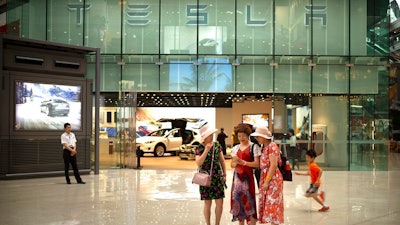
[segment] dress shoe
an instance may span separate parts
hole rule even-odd
[[[85,184],[85,182],[84,181],[80,181],[80,182],[77,183],[79,184]]]

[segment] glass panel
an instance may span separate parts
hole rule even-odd
[[[228,57],[219,57],[212,56],[206,57],[198,60],[199,63],[198,68],[198,91],[202,92],[203,91],[233,91],[233,69]]]
[[[124,30],[124,44],[123,53],[140,53],[153,54],[158,53],[159,47],[159,17],[159,0],[144,0],[142,1],[128,2],[124,7],[124,18],[123,22]]]
[[[258,92],[256,91],[263,92],[272,93],[273,89],[273,84],[272,75],[273,67],[264,65],[241,65],[236,68],[236,91],[241,92]]]
[[[107,1],[106,7],[99,8],[99,11],[102,12],[104,11],[104,16],[101,16],[100,21],[96,21],[96,24],[100,26],[99,30],[101,35],[101,30],[103,25],[103,21],[105,21],[104,39],[101,46],[105,46],[100,50],[105,53],[121,53],[121,36],[122,38],[121,29],[122,22],[121,19],[121,5],[113,1]],[[92,0],[93,5],[95,6],[100,3],[99,7],[101,7],[101,2]],[[88,13],[91,15],[97,15],[100,13]]]
[[[273,38],[273,30],[272,26],[273,14],[272,8],[273,4],[273,0],[266,0],[262,1],[237,1],[237,54],[272,54]]]
[[[109,16],[109,10],[113,11],[111,9],[118,6],[115,4],[111,5],[106,3],[108,1],[86,1],[91,4],[90,11],[95,13],[86,13],[85,29],[86,27],[87,33],[85,39],[85,45],[91,47],[101,48],[101,52],[106,52],[107,48],[108,48],[107,44],[111,41],[111,36],[109,28],[110,23],[112,23],[109,18],[114,18]]]
[[[312,4],[310,0],[301,1],[295,0],[281,0],[279,1],[275,1],[275,10],[276,18],[275,27],[275,53],[278,54],[301,55],[311,54],[310,29],[307,28],[308,26],[305,19],[308,13],[305,9]]]
[[[24,21],[22,11],[23,7],[17,7],[15,8],[10,10],[6,12],[6,22],[7,26],[6,28],[7,34],[18,36],[24,35],[21,29],[21,24],[25,24]],[[26,15],[27,18],[29,18],[29,15]]]
[[[340,170],[347,168],[348,164],[347,144],[348,132],[348,125],[346,121],[349,116],[348,113],[348,98],[345,96],[312,96],[312,116],[311,120],[312,124],[312,131],[311,135],[312,143],[311,147],[315,149],[317,153],[322,153],[316,159],[316,163],[323,165],[329,165],[329,167],[335,167],[340,168]]]
[[[334,1],[318,0],[313,0],[313,5],[306,5],[306,22],[307,26],[312,21],[313,43],[313,55],[348,55],[348,33],[349,29],[348,8],[348,0],[338,0]]]
[[[277,93],[310,93],[311,89],[310,76],[310,67],[307,65],[289,65],[279,64],[275,71],[275,80],[274,85],[275,83],[274,91]],[[282,62],[282,57],[281,60]]]
[[[317,59],[319,63],[314,68],[313,73],[313,93],[327,93],[344,94],[348,94],[348,68],[344,64],[340,65],[335,65],[336,58],[338,63],[342,62],[342,59],[339,57],[321,57]],[[326,65],[320,63],[333,63]]]
[[[83,24],[84,18],[85,13],[90,10],[92,6],[89,1],[80,3],[75,1],[68,1],[48,0],[48,9],[49,9],[47,21],[48,21],[48,40],[55,42],[68,44],[82,46],[83,44],[83,40],[84,28]]]
[[[117,121],[116,125],[117,133],[116,142],[117,148],[116,146],[117,156],[119,152],[120,163],[119,168],[137,168],[136,151],[135,147],[136,145],[136,111],[137,97],[133,90],[127,90],[129,89],[119,92],[121,107],[117,107],[116,110]]]
[[[46,1],[29,1],[29,3],[22,6],[28,6],[23,9],[23,14],[22,15],[24,18],[21,26],[22,30],[21,37],[24,37],[39,40],[45,40],[46,38],[46,14],[43,9],[46,9]],[[28,19],[30,18],[35,18],[33,19]]]
[[[368,23],[367,26],[367,54],[372,56],[373,55],[387,55],[389,52],[389,26],[388,5],[388,1],[374,1],[374,3],[368,5],[367,12]]]
[[[178,0],[176,1],[161,1],[161,27],[160,31],[161,39],[161,47],[160,52],[163,54],[197,54],[197,22],[196,18],[197,14],[197,0]],[[201,13],[204,13],[203,9],[201,9]]]
[[[197,66],[191,61],[175,61],[170,58],[169,64],[165,64],[160,67],[160,90],[169,91],[184,91],[193,92],[197,91],[198,82],[197,77]]]
[[[153,64],[125,64],[123,67],[123,72],[122,79],[128,81],[133,81],[133,90],[136,91],[157,91],[160,89],[159,86],[159,68],[157,65]]]
[[[100,76],[100,92],[113,92],[118,91],[120,90],[121,70],[121,66],[116,63],[121,61],[120,57],[116,56],[112,56],[103,55],[102,57],[101,55]]]
[[[161,66],[160,71],[161,74],[160,81],[161,90],[178,91],[233,91],[233,68],[228,57],[206,56],[197,60],[187,60],[193,58],[186,56],[166,56],[166,60],[170,63]]]
[[[367,1],[363,0],[350,0],[350,12],[351,16],[350,21],[350,53],[353,55],[367,55],[366,35],[367,37]]]
[[[227,0],[223,1],[217,0],[200,0],[199,2],[198,11],[195,7],[191,8],[189,12],[190,16],[188,17],[193,19],[197,12],[199,13],[199,33],[198,38],[199,42],[198,45],[199,49],[198,50],[199,54],[233,54],[235,51],[234,47],[235,33],[235,29],[227,29],[229,28],[233,28],[235,24],[235,0]],[[195,25],[195,20],[191,20],[191,25]]]
[[[355,65],[350,71],[350,92],[353,94],[377,94],[378,92],[378,79],[380,71],[379,72],[379,67],[375,66]],[[386,71],[385,67],[380,69],[385,69]]]
[[[381,97],[372,95],[368,96],[365,95],[351,96],[350,101],[350,129],[351,133],[350,158],[350,164],[351,170],[371,170],[371,168],[381,170],[387,170],[387,165],[389,128],[388,113],[378,111],[384,109],[388,109],[380,105],[388,104],[387,97],[382,93]]]

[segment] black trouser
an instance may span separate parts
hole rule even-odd
[[[294,166],[296,165],[296,161],[297,157],[296,158],[297,151],[296,153],[296,148],[295,146],[291,146],[290,149],[290,155],[291,163],[294,170]]]
[[[226,146],[225,142],[220,142],[221,148],[222,146],[223,155],[225,156],[227,154],[226,150]]]
[[[77,165],[76,153],[74,156],[69,155],[72,153],[68,150],[64,149],[63,151],[63,155],[65,170],[65,176],[66,180],[69,184],[70,180],[69,175],[69,164],[71,164],[73,169],[74,175],[77,182],[82,182]]]
[[[257,186],[259,189],[260,181],[261,170],[260,168],[257,168],[253,169],[256,180]]]

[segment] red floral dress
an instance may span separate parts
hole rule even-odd
[[[241,165],[237,165],[234,171],[231,194],[231,212],[233,216],[233,221],[242,220],[246,220],[250,223],[250,216],[257,218],[256,206],[255,189],[255,181],[252,168],[247,166]],[[243,150],[238,150],[237,157],[245,161],[252,161],[251,153],[250,148],[253,146],[251,145]]]
[[[273,142],[272,142],[262,150],[263,152],[260,158],[260,167],[262,171],[260,179],[259,202],[259,223],[267,223],[284,224],[284,216],[283,183],[283,178],[277,166],[275,173],[272,177],[267,190],[261,189],[268,172],[270,165],[269,155],[275,155],[279,159],[280,164],[280,151],[277,145]]]

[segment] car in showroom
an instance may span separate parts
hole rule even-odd
[[[60,115],[64,116],[68,116],[68,115],[70,111],[70,106],[68,102],[62,99],[55,98],[53,99],[46,100],[41,102],[40,107],[41,112],[46,114],[48,116],[56,116]]]
[[[140,137],[136,139],[136,145],[140,148],[142,157],[145,153],[153,153],[154,157],[159,157],[164,156],[165,153],[171,153],[175,155],[182,145],[199,145],[201,138],[199,132],[192,130],[188,129],[176,128],[167,128],[154,131],[150,133],[145,136]]]

